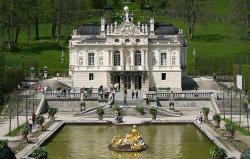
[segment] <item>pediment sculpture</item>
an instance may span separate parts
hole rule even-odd
[[[131,22],[127,21],[125,21],[115,28],[114,27],[114,32],[111,34],[118,35],[133,35],[137,34],[136,35],[140,34],[142,35],[145,33],[141,32],[140,28],[136,26],[136,25]]]

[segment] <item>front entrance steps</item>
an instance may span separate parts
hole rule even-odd
[[[120,106],[121,109],[124,116],[132,116],[147,117],[151,117],[150,111],[150,107],[148,106],[144,106],[144,108],[145,114],[140,114],[137,110],[136,106],[134,105],[130,106]],[[176,112],[164,107],[156,107],[158,114],[157,112],[157,116],[164,116],[179,117],[183,115],[179,112]],[[96,110],[98,107],[94,108],[92,108],[79,113],[76,115],[80,115],[84,117],[97,117]],[[108,106],[103,106],[105,112],[104,117],[114,117],[113,109]]]

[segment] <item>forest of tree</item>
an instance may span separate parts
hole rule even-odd
[[[21,32],[27,41],[27,46],[31,46],[33,41],[39,41],[41,38],[41,24],[49,24],[51,36],[46,38],[52,39],[57,43],[62,37],[62,28],[65,26],[70,26],[74,28],[82,24],[82,23],[86,18],[86,14],[93,14],[99,22],[100,16],[105,16],[104,12],[108,9],[114,12],[122,12],[122,8],[124,1],[136,2],[141,7],[136,9],[141,11],[146,8],[150,9],[151,13],[163,11],[170,11],[182,18],[187,27],[187,38],[192,39],[197,21],[204,21],[207,19],[201,18],[211,14],[207,8],[206,10],[208,0],[180,0],[176,1],[172,0],[0,0],[0,50],[11,52],[20,48],[20,40]],[[17,83],[21,81],[28,69],[27,69],[32,63],[26,64],[24,62],[22,68],[7,68],[4,61],[4,55],[0,55],[0,106],[3,100],[2,93],[8,91],[13,87],[16,87]],[[244,29],[246,34],[250,37],[250,0],[229,0],[231,7],[231,15],[227,15],[233,23],[237,24]],[[9,76],[20,76],[20,78],[15,78],[15,80],[7,80]],[[99,13],[95,15],[94,13]]]

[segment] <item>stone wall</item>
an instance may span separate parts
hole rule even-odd
[[[210,107],[211,111],[213,109],[211,103],[211,101],[198,101],[194,100],[192,101],[175,101],[175,107],[180,109],[184,108],[183,109],[201,110],[202,108],[203,107]],[[169,101],[160,101],[161,106],[164,107],[169,107]]]
[[[105,87],[109,87],[107,85],[108,78],[108,74],[107,76],[108,73],[104,72],[100,72],[92,71],[88,72],[84,71],[80,71],[78,72],[79,71],[75,72],[74,73],[73,79],[74,83],[74,87],[81,87],[79,88],[85,87],[90,88],[88,87],[99,88],[101,84],[102,85]],[[93,80],[89,80],[89,73],[93,73],[94,74],[94,78]]]
[[[80,112],[80,101],[46,101],[46,105],[50,107],[57,108],[59,112]],[[99,106],[97,101],[86,101],[86,109],[97,107]]]
[[[165,88],[169,87],[170,88],[173,90],[180,90],[182,89],[181,84],[181,72],[179,71],[172,71],[174,72],[166,71],[160,71],[158,72],[153,72],[149,73],[149,81],[150,87]],[[166,80],[162,80],[162,73],[166,73]]]

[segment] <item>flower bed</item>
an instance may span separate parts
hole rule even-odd
[[[14,153],[16,154],[21,151],[27,146],[30,144],[28,143],[20,142],[22,143],[20,143],[15,147],[13,149]],[[37,138],[44,132],[39,129],[38,130],[30,134],[32,135],[29,137],[33,138]],[[51,121],[47,122],[44,126],[44,130],[45,130],[51,126],[51,125],[55,123],[55,121]]]
[[[208,121],[207,124],[209,126],[215,131],[222,137],[227,137],[226,141],[230,143],[234,148],[241,152],[242,152],[247,148],[248,148],[247,144],[244,143],[244,142],[237,140],[229,139],[229,133],[223,129],[217,128],[216,128],[214,123],[210,121]]]

